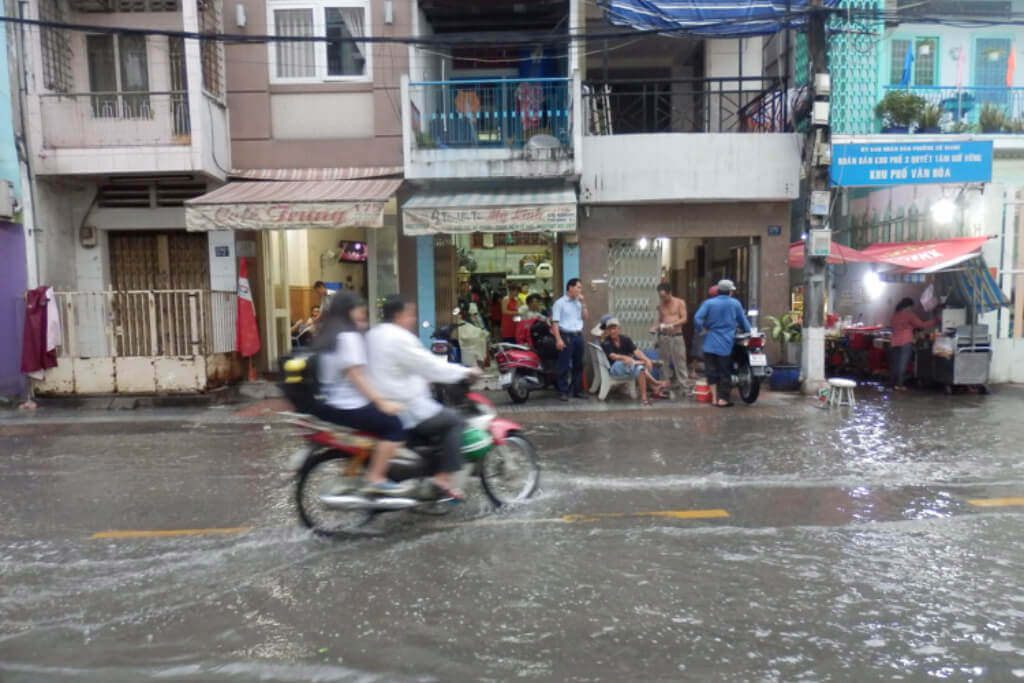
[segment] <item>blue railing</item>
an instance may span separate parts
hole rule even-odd
[[[412,116],[413,147],[417,149],[454,148],[522,148],[534,140],[544,148],[572,148],[573,112],[571,78],[528,78],[413,82],[409,84]]]
[[[955,87],[929,86],[916,86],[907,88],[902,86],[887,86],[885,90],[904,90],[921,97],[930,105],[938,106],[944,112],[940,124],[941,132],[952,133],[981,132],[1024,132],[1024,88],[1011,88],[995,86]],[[998,111],[1004,120],[1000,130],[982,130],[981,112],[987,107]]]

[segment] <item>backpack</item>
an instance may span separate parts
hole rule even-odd
[[[322,402],[322,388],[319,378],[319,354],[315,352],[297,352],[284,356],[280,359],[281,371],[283,378],[279,385],[285,396],[292,404],[296,412],[313,414],[316,406]]]

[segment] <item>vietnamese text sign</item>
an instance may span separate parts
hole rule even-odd
[[[334,229],[355,227],[378,228],[383,226],[384,202],[339,202],[331,203],[309,202],[279,203],[187,205],[186,210],[186,226],[189,231],[234,230],[262,230],[330,228]]]
[[[570,232],[576,230],[577,218],[577,206],[573,204],[557,205],[482,208],[474,209],[409,208],[403,210],[404,233],[408,235],[441,234],[456,234],[476,232]]]
[[[993,141],[919,142],[834,144],[832,150],[831,181],[835,187],[862,187],[944,183],[953,184],[992,181]]]

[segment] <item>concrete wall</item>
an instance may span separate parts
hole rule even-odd
[[[237,168],[272,168],[398,166],[402,165],[401,132],[400,76],[409,70],[409,49],[399,44],[374,43],[371,47],[372,82],[330,82],[306,84],[270,84],[270,48],[263,44],[227,45],[228,104],[231,111],[232,160]],[[385,25],[383,2],[372,0],[367,18],[372,36],[406,36],[412,33],[411,2],[393,1],[394,23]],[[231,26],[231,31],[255,35],[267,34],[266,3],[262,0],[241,0],[248,18],[247,27],[240,29]],[[281,119],[288,111],[320,111],[317,125],[298,130]],[[336,107],[340,97],[347,108],[344,114]]]
[[[589,207],[581,212],[580,243],[580,271],[589,308],[596,319],[608,309],[609,297],[607,284],[600,282],[608,277],[609,240],[648,237],[686,238],[759,237],[761,242],[760,309],[763,315],[777,314],[789,309],[788,243],[785,235],[767,236],[767,227],[771,225],[787,225],[790,217],[789,202],[753,202],[726,204],[680,204]],[[687,302],[691,308],[700,302]]]
[[[610,136],[587,136],[583,142],[584,171],[581,180],[581,204],[615,204],[635,202],[682,201],[776,201],[797,199],[799,191],[801,137],[794,134],[642,134]]]

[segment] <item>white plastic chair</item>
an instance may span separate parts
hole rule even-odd
[[[595,379],[599,376],[599,400],[604,401],[612,389],[618,386],[626,386],[629,394],[631,398],[636,399],[637,395],[636,383],[636,379],[631,377],[623,378],[615,378],[610,375],[610,364],[606,355],[601,347],[595,343],[591,342],[588,345],[593,348],[593,353],[596,363]]]

